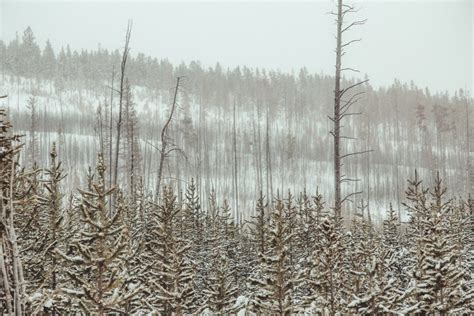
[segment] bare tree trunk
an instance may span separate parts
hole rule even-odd
[[[342,0],[338,0],[337,24],[336,47],[336,69],[335,78],[334,101],[334,177],[334,182],[335,202],[334,209],[337,217],[341,217],[341,169],[340,146],[340,115],[341,93],[341,69],[342,47],[341,49],[342,41],[342,30],[343,16],[342,14],[343,4]]]
[[[237,170],[238,166],[237,159],[237,151],[236,130],[236,103],[234,99],[233,110],[233,145],[234,167],[234,187],[235,207],[235,211],[234,209],[235,214],[239,214],[238,199],[239,198],[238,191],[238,174]],[[235,220],[235,215],[234,218]]]
[[[358,11],[352,6],[344,4],[342,0],[338,0],[336,18],[337,31],[336,38],[336,65],[335,78],[334,101],[334,116],[330,119],[333,123],[333,129],[331,133],[334,139],[334,155],[333,159],[334,163],[334,210],[337,218],[341,218],[342,204],[351,197],[362,192],[353,192],[342,197],[341,184],[344,182],[356,182],[360,180],[348,178],[341,173],[342,160],[351,156],[369,152],[370,150],[341,154],[341,139],[355,139],[352,137],[346,136],[341,134],[341,121],[346,117],[353,115],[359,115],[362,113],[348,113],[352,105],[359,100],[358,96],[363,92],[356,93],[344,100],[341,98],[348,92],[357,87],[367,82],[368,79],[358,82],[345,88],[341,88],[342,71],[346,70],[359,72],[351,68],[342,68],[342,57],[344,53],[344,49],[352,43],[360,41],[360,39],[350,40],[346,42],[342,41],[343,34],[354,26],[363,25],[366,20],[361,20],[352,22],[346,26],[344,20],[346,14]]]
[[[114,66],[112,70],[111,87],[110,103],[109,132],[109,168],[112,169],[113,158],[113,110],[114,88],[115,68]],[[113,176],[112,172],[109,172],[109,185],[111,188],[112,184],[112,176]],[[110,201],[109,199],[109,203],[110,205]]]
[[[0,245],[0,267],[2,274],[3,285],[5,294],[5,298],[7,307],[7,311],[8,315],[12,315],[12,302],[11,289],[9,281],[9,278],[4,257],[6,253],[4,250],[5,239],[3,238],[7,236],[1,236]],[[2,206],[2,213],[3,211],[3,205]],[[2,201],[0,201],[0,203],[4,204],[2,202]],[[4,220],[3,217],[2,220]]]
[[[132,24],[133,23],[129,22],[126,33],[124,51],[122,56],[121,69],[120,85],[119,96],[119,111],[117,125],[116,146],[115,151],[114,174],[114,187],[117,188],[118,174],[118,165],[120,145],[121,132],[122,118],[122,114],[124,85],[126,65],[128,57],[129,51],[129,45],[131,33]],[[119,192],[116,190],[115,192]],[[116,193],[114,195],[115,198]]]
[[[9,231],[8,233],[12,249],[13,265],[14,293],[15,293],[14,304],[15,315],[23,315],[23,306],[22,299],[25,294],[25,283],[23,277],[23,273],[20,258],[17,240],[16,232],[14,226],[14,218],[13,195],[13,186],[15,170],[15,162],[13,158],[11,161],[11,167],[9,197],[9,207],[10,211],[9,218]]]
[[[180,81],[182,77],[178,77],[175,88],[174,95],[171,107],[170,114],[167,119],[161,132],[161,144],[159,165],[157,177],[156,189],[155,196],[155,200],[158,201],[160,195],[160,191],[164,164],[167,157],[170,152],[177,148],[168,149],[169,142],[169,138],[167,134],[169,126],[173,117],[176,107],[177,98]]]
[[[267,190],[267,198],[270,206],[272,207],[273,205],[273,189],[272,168],[271,160],[270,145],[270,135],[269,116],[269,112],[267,109],[266,124],[266,139],[265,143],[266,147],[266,162]]]

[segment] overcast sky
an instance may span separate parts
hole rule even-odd
[[[68,44],[74,49],[95,49],[100,45],[110,49],[121,48],[128,18],[133,19],[132,52],[141,52],[160,58],[167,58],[174,63],[199,59],[205,67],[220,62],[225,68],[241,65],[286,71],[297,70],[304,65],[311,71],[332,74],[334,61],[334,30],[333,17],[326,13],[335,8],[335,1],[289,2],[236,2],[222,1],[218,3],[204,2],[170,2],[148,1],[143,2],[39,1],[0,0],[0,36],[9,42],[19,31],[20,37],[25,28],[30,24],[41,46],[49,38],[55,48]],[[404,82],[414,81],[418,86],[427,87],[434,91],[453,91],[459,88],[473,89],[473,58],[474,10],[472,1],[359,1],[355,3],[362,9],[354,18],[368,18],[367,24],[350,34],[351,39],[361,37],[363,41],[354,45],[347,53],[346,65],[367,73],[373,85],[390,85],[395,77]]]

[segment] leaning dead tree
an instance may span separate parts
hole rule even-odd
[[[129,21],[127,28],[125,39],[125,43],[124,50],[122,56],[121,66],[120,81],[120,87],[118,92],[119,94],[119,110],[117,123],[117,127],[116,144],[114,162],[114,187],[118,186],[117,185],[118,175],[118,166],[120,145],[121,135],[122,119],[123,105],[123,100],[125,84],[125,76],[126,66],[128,58],[130,47],[129,49],[130,36],[131,38],[132,23],[133,22]]]
[[[363,92],[354,91],[354,89],[369,81],[367,80],[360,81],[343,88],[341,83],[342,79],[342,72],[347,71],[359,72],[352,68],[342,68],[342,58],[345,53],[345,49],[350,45],[362,39],[355,39],[346,41],[342,40],[346,33],[354,27],[365,24],[366,20],[358,20],[348,23],[344,21],[348,14],[358,12],[354,6],[344,4],[342,0],[338,0],[337,8],[337,12],[330,13],[336,16],[335,22],[337,26],[336,43],[335,87],[334,92],[334,116],[329,118],[333,123],[333,129],[330,133],[334,139],[334,171],[335,199],[334,210],[337,216],[340,217],[343,203],[353,196],[363,192],[352,192],[342,197],[341,183],[356,182],[360,180],[354,179],[348,177],[342,173],[343,160],[352,156],[368,152],[370,151],[362,151],[346,153],[341,153],[341,141],[344,139],[349,140],[355,138],[341,134],[342,122],[344,119],[354,115],[360,115],[361,113],[351,111],[352,106],[359,101]]]
[[[176,85],[173,92],[173,97],[169,114],[162,129],[160,136],[161,144],[160,148],[157,147],[151,144],[150,145],[159,151],[160,155],[158,170],[156,186],[155,199],[158,200],[160,195],[160,191],[163,175],[163,169],[167,159],[172,152],[177,151],[184,155],[183,151],[174,144],[172,139],[169,135],[169,129],[174,115],[177,107],[177,103],[178,91],[180,87],[180,82],[183,77],[177,77]]]

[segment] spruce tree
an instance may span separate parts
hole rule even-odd
[[[281,199],[277,199],[275,207],[271,215],[268,230],[268,249],[261,257],[262,261],[261,274],[251,279],[253,291],[253,296],[250,303],[250,309],[257,313],[264,313],[279,315],[289,315],[294,311],[295,307],[293,304],[293,293],[295,282],[295,276],[292,268],[290,264],[290,248],[292,236],[288,220],[290,214],[285,214],[285,210],[288,210]]]
[[[128,272],[125,265],[129,234],[126,227],[122,222],[123,216],[123,206],[117,206],[113,214],[109,214],[107,204],[108,197],[114,192],[114,188],[106,188],[106,170],[103,155],[99,154],[96,168],[97,172],[96,178],[92,180],[88,190],[79,190],[81,197],[78,211],[80,211],[82,228],[73,242],[74,250],[72,254],[67,254],[60,250],[55,251],[64,261],[64,265],[70,268],[65,270],[72,283],[62,288],[65,294],[76,300],[73,306],[75,310],[79,309],[86,313],[95,313],[99,315],[104,315],[111,312],[123,312],[123,307],[137,294],[136,290],[131,291],[127,290]]]
[[[194,302],[195,298],[194,293],[194,263],[188,255],[190,250],[191,244],[187,239],[180,236],[179,223],[181,219],[180,214],[182,210],[178,207],[175,196],[171,188],[166,187],[163,191],[161,201],[154,211],[152,235],[148,242],[148,248],[152,251],[151,261],[149,265],[150,271],[143,271],[148,277],[148,287],[150,291],[145,304],[151,305],[153,312],[167,315],[171,314],[178,315],[193,313],[196,309]]]

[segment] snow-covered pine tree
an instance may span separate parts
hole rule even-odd
[[[218,217],[215,223],[216,229],[210,229],[214,236],[208,245],[212,251],[210,260],[209,273],[206,279],[204,293],[206,297],[206,305],[211,311],[220,315],[224,315],[234,313],[234,304],[237,297],[238,289],[238,282],[236,272],[236,260],[237,244],[235,241],[235,233],[233,224],[230,220],[230,207],[226,200],[224,200],[222,211],[218,213]]]
[[[109,214],[107,204],[108,197],[113,194],[114,188],[106,188],[106,168],[103,155],[99,153],[97,163],[97,177],[91,180],[89,190],[79,190],[81,200],[78,209],[81,213],[81,228],[77,237],[73,240],[74,248],[73,253],[69,254],[56,248],[56,253],[63,259],[67,274],[72,282],[62,289],[65,295],[77,300],[73,306],[73,310],[102,315],[112,312],[121,313],[126,305],[139,291],[127,289],[128,273],[125,266],[128,233],[125,225],[121,222],[123,218],[123,206],[119,205],[115,208],[114,214]]]
[[[312,200],[305,190],[300,195],[297,201],[297,223],[295,229],[295,239],[296,247],[298,250],[296,254],[297,258],[296,260],[297,264],[303,264],[312,254],[315,251],[319,241],[319,225],[322,219],[324,206],[324,202],[322,202],[322,197],[318,191]]]
[[[436,178],[429,205],[424,217],[419,217],[419,224],[423,231],[416,241],[418,246],[417,261],[413,274],[414,292],[411,298],[410,304],[412,312],[447,314],[451,313],[468,314],[474,312],[474,291],[467,281],[467,272],[462,264],[460,257],[461,251],[458,246],[453,229],[449,221],[450,211],[453,206],[452,200],[445,200],[446,190],[438,174]],[[427,196],[419,197],[424,201],[428,200]]]
[[[404,293],[398,289],[401,283],[394,275],[391,270],[397,259],[393,252],[395,245],[391,243],[399,239],[397,230],[398,220],[392,207],[390,206],[388,219],[385,221],[384,231],[387,238],[387,244],[384,244],[378,237],[368,217],[364,216],[363,212],[366,207],[362,202],[360,209],[361,213],[356,213],[350,236],[351,242],[348,249],[351,249],[348,263],[350,275],[351,294],[350,301],[347,306],[352,313],[374,315],[385,313],[392,313],[400,307],[400,300]]]
[[[347,284],[348,277],[345,262],[347,242],[342,231],[342,219],[332,214],[328,214],[323,220],[319,229],[321,234],[318,248],[313,253],[310,262],[304,272],[305,277],[304,281],[307,285],[309,293],[302,299],[306,307],[306,311],[316,314],[324,314],[333,315],[344,312],[347,304]]]
[[[25,279],[29,280],[26,288],[28,292],[34,291],[40,287],[47,271],[43,271],[43,259],[36,254],[41,253],[45,246],[43,238],[44,234],[44,226],[46,210],[44,206],[39,203],[40,198],[43,194],[43,187],[40,181],[41,171],[36,163],[33,163],[32,169],[28,171],[23,172],[23,181],[17,181],[16,186],[20,192],[29,192],[22,205],[16,211],[15,225],[18,230],[18,242],[22,250],[22,255],[24,263],[24,273]]]
[[[256,215],[251,217],[253,219],[250,223],[249,232],[255,252],[260,253],[265,253],[267,249],[267,228],[268,216],[267,212],[268,204],[266,200],[261,191],[256,203]]]
[[[395,278],[402,289],[407,286],[409,279],[409,271],[407,268],[409,264],[408,260],[409,252],[403,238],[402,239],[400,222],[396,213],[391,203],[387,212],[387,216],[383,223],[383,229],[381,242],[382,244],[382,249],[386,252],[386,256],[384,257],[385,264],[388,268],[387,275],[387,279]]]
[[[250,310],[258,314],[289,315],[295,310],[293,293],[295,280],[292,266],[290,264],[289,247],[293,238],[288,221],[289,215],[284,212],[290,208],[285,207],[284,202],[280,199],[276,199],[276,204],[270,219],[268,229],[268,250],[263,254],[261,254],[262,260],[261,274],[251,278],[251,287],[253,291],[249,307]]]
[[[196,305],[202,306],[205,301],[205,296],[202,292],[204,289],[206,276],[208,269],[209,263],[206,259],[206,254],[205,241],[209,227],[205,227],[206,217],[202,211],[197,188],[193,179],[192,178],[186,189],[182,211],[180,215],[181,220],[179,225],[180,233],[180,237],[190,242],[190,247],[187,253],[187,257],[191,259],[194,263],[196,271],[194,282],[195,282],[195,289],[194,293]]]
[[[37,297],[32,302],[32,309],[34,314],[43,313],[54,314],[67,312],[62,307],[63,298],[60,294],[58,286],[63,283],[64,278],[64,274],[55,251],[58,249],[65,251],[65,242],[71,234],[65,229],[65,212],[62,203],[63,196],[60,186],[61,181],[66,177],[63,171],[61,162],[57,162],[57,155],[56,144],[53,142],[50,154],[50,167],[45,170],[46,177],[43,181],[45,190],[38,198],[37,204],[41,206],[40,211],[42,213],[40,226],[42,231],[40,238],[41,247],[35,252],[35,256],[40,258],[41,266],[41,273],[35,276],[35,281],[38,285],[34,290],[32,296]]]
[[[142,302],[148,305],[154,313],[158,313],[166,315],[180,315],[192,313],[196,311],[194,290],[194,280],[195,276],[194,263],[188,255],[191,247],[191,242],[180,235],[181,208],[177,204],[175,195],[170,187],[164,187],[160,204],[155,206],[153,217],[153,226],[150,231],[151,236],[148,240],[148,248],[152,253],[151,262],[143,272],[147,275],[148,280],[149,296]]]

